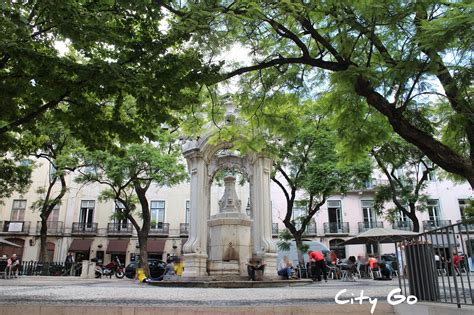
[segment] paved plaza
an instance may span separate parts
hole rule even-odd
[[[335,304],[334,297],[340,290],[347,289],[347,292],[341,297],[359,296],[362,289],[366,296],[377,297],[380,303],[386,299],[388,293],[399,285],[397,280],[387,281],[359,280],[355,282],[343,282],[339,280],[330,280],[326,283],[313,283],[305,286],[269,288],[246,288],[242,289],[157,287],[138,283],[134,280],[124,279],[91,279],[47,277],[24,277],[19,279],[0,280],[0,304],[15,304],[19,302],[26,304],[62,304],[69,303],[89,305],[164,305],[185,306],[200,305],[213,306],[266,305],[293,305],[317,303]]]

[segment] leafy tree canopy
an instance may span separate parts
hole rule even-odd
[[[193,31],[193,40],[202,47],[207,47],[209,55],[216,55],[223,46],[238,43],[249,50],[253,64],[239,66],[222,74],[223,79],[249,73],[240,80],[248,91],[267,96],[283,89],[296,91],[309,98],[318,97],[328,91],[342,93],[336,96],[342,101],[340,115],[360,123],[367,110],[360,111],[353,117],[354,104],[363,102],[381,114],[401,137],[421,150],[432,161],[448,171],[463,176],[474,186],[474,107],[472,103],[472,52],[474,16],[472,4],[458,1],[441,1],[437,0],[404,2],[391,0],[379,1],[242,1],[175,1],[165,7],[176,17],[172,25]],[[369,140],[379,134],[375,128]]]
[[[185,45],[190,38],[189,32],[172,29],[166,26],[166,16],[163,12],[159,1],[62,1],[8,1],[2,4],[2,13],[0,22],[0,77],[0,130],[1,138],[15,137],[16,133],[30,128],[34,120],[49,112],[58,120],[69,126],[76,136],[84,139],[87,145],[99,147],[109,143],[106,139],[111,134],[119,135],[122,141],[135,141],[162,122],[174,123],[169,110],[180,109],[195,102],[198,85],[209,78],[212,69],[201,66],[201,55],[190,45]],[[1,140],[2,152],[11,149],[12,141]],[[128,128],[130,124],[141,124],[141,129],[134,133]],[[134,108],[129,108],[129,98],[134,100]]]
[[[380,213],[385,212],[387,219],[392,222],[398,221],[402,215],[407,217],[413,222],[413,231],[418,232],[420,227],[416,212],[422,212],[427,208],[428,197],[424,192],[429,180],[429,175],[433,176],[436,168],[431,161],[426,158],[425,154],[415,147],[397,136],[393,136],[392,138],[381,145],[374,148],[371,152],[380,169],[389,182],[387,185],[380,185],[376,187],[374,205],[376,210]],[[391,201],[395,207],[386,209],[386,201]]]

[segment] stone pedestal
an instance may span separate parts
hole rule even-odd
[[[202,277],[207,275],[206,269],[207,265],[207,254],[198,254],[194,253],[192,254],[184,254],[185,267],[183,274],[183,278],[189,278]]]
[[[267,280],[276,280],[279,278],[277,274],[277,263],[278,265],[277,258],[277,254],[273,253],[265,253],[263,257],[263,260],[266,266],[265,267],[264,279]]]
[[[247,273],[246,264],[250,256],[251,252],[250,229],[252,222],[247,216],[241,213],[231,212],[226,213],[220,213],[211,217],[208,223],[210,234],[210,246],[208,271],[211,276],[216,275],[238,275],[245,276]]]
[[[96,263],[88,260],[83,260],[82,263],[82,267],[81,278],[90,279],[94,279],[95,277],[95,273]]]

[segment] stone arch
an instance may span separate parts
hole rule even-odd
[[[184,244],[183,249],[186,267],[184,276],[193,277],[201,277],[206,275],[209,253],[207,252],[209,231],[208,224],[210,209],[210,192],[212,181],[219,170],[227,167],[239,169],[249,182],[250,196],[250,206],[252,210],[251,237],[251,243],[252,253],[260,256],[264,259],[268,269],[272,270],[276,269],[276,246],[272,239],[272,220],[270,192],[272,160],[264,155],[252,152],[242,156],[231,154],[216,154],[221,150],[230,149],[234,146],[232,142],[214,142],[210,140],[213,135],[209,133],[196,139],[187,141],[182,145],[182,152],[187,161],[191,180],[190,213],[189,236],[188,241]]]

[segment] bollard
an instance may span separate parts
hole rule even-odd
[[[89,261],[87,260],[83,260],[82,263],[82,267],[81,278],[88,278],[89,270],[88,271],[89,267]]]
[[[146,278],[146,274],[145,276],[144,269],[142,268],[137,268],[136,270],[137,274],[136,276],[140,283],[144,281]]]

